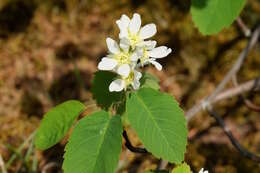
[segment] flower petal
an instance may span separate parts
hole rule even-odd
[[[138,61],[139,57],[137,53],[135,51],[131,56],[131,58],[130,56],[131,61],[135,61],[133,62]]]
[[[207,173],[209,172],[205,170],[204,172],[204,168],[200,168],[202,169],[198,172],[201,173]]]
[[[162,65],[153,59],[150,59],[149,62],[155,66],[157,70],[161,71],[162,69]]]
[[[142,73],[138,71],[134,70],[134,75],[136,80],[140,80],[142,76]]]
[[[120,48],[124,49],[122,50],[128,51],[130,46],[130,42],[127,38],[123,38],[121,39],[120,40]]]
[[[144,41],[144,45],[145,45],[147,50],[151,50],[154,49],[157,43],[158,42],[154,41],[148,40],[150,41]]]
[[[129,17],[124,14],[123,14],[120,19],[116,21],[116,23],[118,26],[120,30],[119,37],[120,39],[124,37],[127,37],[128,35],[128,28],[130,21]]]
[[[132,84],[132,85],[134,89],[135,90],[139,89],[140,85],[140,84],[139,80],[134,80]]]
[[[130,66],[128,64],[124,64],[122,65],[117,69],[117,73],[122,76],[124,77],[128,77],[128,76],[130,72]]]
[[[116,23],[118,26],[120,30],[125,29],[127,29],[128,25],[129,25],[130,21],[129,17],[127,15],[123,14],[120,19],[116,21]]]
[[[129,25],[129,29],[131,33],[135,34],[140,30],[141,24],[141,18],[139,14],[135,13],[133,16],[133,17],[130,22]]]
[[[122,91],[124,89],[125,85],[124,81],[121,79],[117,79],[113,81],[112,82],[109,86],[109,91],[112,92],[116,91],[117,92]]]
[[[149,51],[148,50],[148,54],[150,57],[157,58],[161,58],[165,57],[169,54],[170,54],[172,50],[170,49],[172,48],[168,48],[165,46],[162,46],[155,48]]]
[[[111,58],[104,57],[104,59],[103,57],[100,63],[99,61],[98,68],[100,70],[111,70],[115,68],[118,63],[115,59],[111,59]]]
[[[141,28],[139,35],[142,39],[146,39],[151,37],[155,35],[157,31],[156,26],[155,24],[149,24],[145,25],[145,26]]]
[[[110,38],[107,38],[106,40],[107,46],[110,52],[114,54],[118,53],[120,50],[118,45],[116,41]]]

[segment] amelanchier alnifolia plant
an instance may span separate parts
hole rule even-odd
[[[191,168],[190,170],[189,164],[188,166],[185,162],[175,167],[171,172],[172,173],[192,173]],[[197,173],[210,173],[206,170],[203,169],[205,168],[203,168]],[[145,173],[168,173],[167,171],[163,172],[150,171],[148,172]]]
[[[69,140],[65,148],[63,167],[64,173],[114,173],[116,169],[121,151],[122,145],[122,137],[124,126],[130,125],[136,132],[147,151],[154,155],[156,158],[166,160],[172,163],[179,164],[183,162],[187,143],[187,128],[184,113],[175,99],[171,96],[160,91],[159,83],[158,79],[150,74],[139,71],[144,66],[150,64],[154,65],[158,70],[162,70],[162,66],[156,60],[167,56],[172,50],[164,46],[156,47],[156,41],[148,40],[157,33],[155,24],[148,24],[141,27],[141,19],[139,14],[134,14],[131,20],[127,15],[123,15],[116,22],[120,30],[119,37],[119,43],[110,38],[106,39],[107,47],[109,52],[107,56],[102,58],[98,65],[99,71],[95,73],[91,89],[93,96],[97,104],[102,110],[93,113],[82,118],[76,123],[75,122],[79,115],[84,113],[86,106],[80,102],[75,100],[67,101],[55,107],[46,113],[36,134],[35,145],[40,149],[44,150],[49,148],[58,143],[68,132],[73,127]]]
[[[161,46],[156,48],[156,41],[145,40],[155,35],[157,31],[155,24],[148,24],[142,27],[141,26],[141,19],[140,15],[135,13],[131,20],[128,16],[124,15],[118,20],[116,22],[120,30],[119,36],[120,42],[119,46],[116,41],[110,38],[107,38],[106,41],[109,53],[106,57],[102,58],[101,62],[97,65],[99,70],[110,70],[117,73],[120,76],[110,84],[109,89],[111,92],[115,91],[120,92],[118,91],[126,90],[130,84],[135,90],[139,89],[140,84],[139,80],[141,79],[142,75],[137,69],[143,66],[152,63],[158,70],[162,70],[162,66],[155,59],[160,58],[166,57],[170,52],[171,54],[171,49],[165,46]]]

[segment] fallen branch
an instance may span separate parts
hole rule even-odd
[[[240,95],[242,98],[244,102],[247,107],[248,108],[256,112],[260,112],[260,106],[259,106],[255,104],[251,101],[245,97],[243,93],[240,94]],[[237,77],[235,74],[232,79],[234,86],[238,86],[239,85],[238,82]],[[255,86],[254,87],[253,89],[252,87],[252,91],[256,90],[255,89],[256,87],[257,89],[258,85],[257,83],[259,83],[260,83],[260,77],[259,79]]]
[[[215,119],[218,124],[223,130],[225,134],[229,139],[234,147],[238,150],[241,155],[247,158],[257,162],[260,162],[260,157],[253,153],[249,151],[241,145],[237,139],[235,138],[230,130],[225,124],[224,120],[218,114],[218,113],[211,108],[208,108],[208,113]]]
[[[258,26],[254,31],[247,45],[240,54],[237,60],[230,70],[229,71],[224,78],[216,88],[209,96],[204,99],[202,99],[199,103],[195,105],[186,112],[186,117],[188,122],[199,112],[203,109],[205,110],[214,103],[218,102],[218,101],[238,95],[244,92],[252,90],[255,87],[255,89],[259,89],[259,78],[238,86],[232,89],[227,90],[223,92],[222,92],[227,84],[232,78],[239,71],[247,56],[250,51],[255,45],[258,41],[258,40],[260,33],[260,26]],[[162,160],[159,165],[159,169],[165,169],[165,166],[166,168],[168,162],[164,160]],[[237,21],[241,28],[243,24],[241,20],[237,19]],[[256,84],[257,86],[256,88],[255,86]],[[254,160],[256,159],[251,159]]]
[[[245,36],[246,37],[250,37],[251,35],[251,31],[246,25],[240,17],[239,16],[236,20],[237,24]]]
[[[188,120],[192,119],[202,108],[206,108],[207,106],[211,104],[212,100],[215,100],[219,93],[221,93],[227,84],[232,78],[238,72],[246,58],[249,52],[254,46],[257,42],[260,34],[260,25],[253,33],[247,45],[240,54],[237,60],[233,66],[213,92],[207,97],[201,101],[200,100],[199,104],[195,105],[190,109],[186,112],[186,116]]]
[[[246,82],[235,87],[228,89],[225,90],[220,93],[213,99],[209,101],[208,102],[209,105],[211,105],[223,100],[237,96],[247,92],[260,90],[260,77],[259,77],[252,80]],[[196,113],[200,112],[204,107],[203,102],[206,99],[202,99],[200,102],[200,104],[198,104],[193,107],[186,112],[186,117],[188,121],[194,117]]]

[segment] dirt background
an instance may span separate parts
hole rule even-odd
[[[166,45],[174,51],[166,58],[159,60],[163,65],[164,70],[160,72],[151,67],[145,68],[160,79],[161,89],[175,96],[184,110],[186,110],[210,93],[223,78],[225,73],[229,70],[241,51],[245,46],[247,41],[236,24],[214,36],[204,36],[199,33],[192,22],[189,11],[190,5],[190,0],[131,0],[95,0],[0,0],[0,153],[6,163],[15,152],[18,156],[7,170],[11,172],[28,173],[34,172],[32,166],[37,165],[37,172],[59,172],[61,167],[63,151],[65,140],[51,149],[43,152],[33,150],[33,154],[26,159],[25,155],[31,146],[27,144],[20,152],[18,148],[39,125],[44,113],[53,106],[69,99],[78,99],[87,103],[93,99],[90,92],[92,75],[97,69],[97,64],[107,52],[105,41],[106,37],[117,38],[119,31],[115,22],[124,13],[131,16],[135,11],[141,14],[143,23],[154,22],[157,26],[158,32],[154,39],[158,41],[159,45]],[[190,138],[186,156],[186,160],[196,172],[203,166],[212,173],[260,173],[260,165],[243,157],[236,151],[222,131],[206,113],[199,113],[189,124]],[[260,155],[260,114],[247,109],[240,97],[236,97],[222,102],[217,105],[217,109],[221,114],[237,139],[249,150]],[[131,153],[123,147],[118,173],[141,173],[147,170],[156,168],[159,161],[151,156]],[[258,44],[248,57],[238,76],[240,82],[247,81],[260,75],[260,48]],[[260,0],[249,0],[241,15],[246,24],[251,28],[255,28],[260,20]],[[260,104],[260,92],[254,92],[247,96],[256,103]],[[131,140],[136,146],[141,144],[132,129],[128,129]]]

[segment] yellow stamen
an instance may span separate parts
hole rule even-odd
[[[134,80],[134,72],[132,72],[134,71],[130,72],[129,76],[125,78],[124,79],[126,87],[127,86],[131,84]]]
[[[120,64],[130,64],[131,63],[130,54],[126,52],[120,52],[120,53],[115,55],[114,57],[118,62]]]
[[[143,48],[143,55],[140,59],[141,62],[139,62],[143,65],[145,62],[145,61],[149,59],[148,52],[146,48]]]

